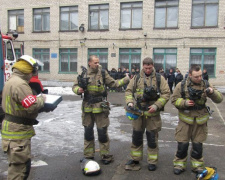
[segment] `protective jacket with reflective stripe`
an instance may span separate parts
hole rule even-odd
[[[36,100],[33,104],[26,108],[22,106],[22,102],[27,96],[32,95],[33,95],[32,91],[28,83],[30,78],[27,74],[25,74],[14,68],[13,73],[9,80],[6,82],[3,90],[2,99],[2,107],[5,113],[21,118],[30,119],[36,119],[39,109],[41,109],[44,105],[44,100],[42,96],[36,98]],[[25,125],[7,121],[6,117],[2,124],[2,139],[6,139],[10,140],[11,139],[15,140],[24,139],[30,139],[31,137],[35,135],[35,133],[34,129],[32,125]]]
[[[202,82],[199,84],[194,84],[188,76],[184,87],[185,97],[187,98],[183,99],[182,97],[181,90],[181,82],[177,84],[177,85],[174,90],[173,94],[171,97],[171,103],[177,108],[179,112],[178,115],[180,120],[189,124],[193,124],[193,122],[195,119],[198,124],[203,124],[207,122],[209,118],[209,114],[206,107],[207,97],[209,97],[213,102],[218,103],[222,102],[224,96],[209,83],[209,87],[213,88],[214,92],[212,93],[214,94],[208,95],[205,93],[205,89],[206,89],[204,81],[200,81]],[[203,108],[198,110],[192,109],[187,109],[189,108],[185,106],[185,101],[189,99],[190,98],[187,85],[190,85],[193,89],[200,90],[204,90],[204,93],[202,93],[201,98],[195,101],[195,105],[196,104],[203,107]]]
[[[157,92],[157,81],[155,69],[153,71],[150,76],[146,76],[143,69],[142,69],[140,73],[140,77],[136,84],[136,80],[137,76],[134,76],[131,80],[127,87],[125,94],[125,96],[126,104],[131,103],[129,102],[134,103],[136,99],[140,98],[140,100],[143,96],[145,85],[144,86],[144,81],[146,82],[147,86],[150,86],[152,80],[152,85]],[[170,97],[170,91],[168,85],[168,84],[163,76],[161,76],[160,91],[160,97],[156,100],[155,101],[141,102],[141,106],[145,107],[147,105],[149,106],[154,104],[155,105],[159,108],[158,109],[155,113],[150,113],[147,111],[146,111],[143,113],[147,116],[158,116],[160,113],[160,109],[162,109],[168,101]]]
[[[89,67],[88,68],[87,73],[87,77],[89,77],[89,83],[87,87],[87,93],[93,97],[98,96],[104,92],[105,91],[104,86],[103,79],[101,71],[101,68],[99,68],[97,72],[93,69]],[[120,87],[129,82],[129,77],[124,77],[126,78],[116,80],[111,77],[108,73],[109,72],[105,71],[105,85],[109,87]],[[101,106],[101,102],[95,103],[88,103],[87,101],[83,101],[83,103],[82,107],[84,112],[100,113],[103,112],[103,108]],[[78,86],[78,82],[76,78],[75,80],[72,89],[75,94],[79,95],[78,91],[80,87]]]

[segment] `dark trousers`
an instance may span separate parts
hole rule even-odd
[[[173,93],[173,89],[172,91],[173,86],[173,82],[168,82],[168,84],[170,89],[171,95]]]

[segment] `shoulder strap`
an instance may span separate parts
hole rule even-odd
[[[186,82],[186,79],[185,79],[181,81],[181,95],[183,99],[187,98],[185,96],[185,90],[184,90]]]
[[[105,69],[102,69],[101,72],[103,80],[103,85],[105,85]]]
[[[160,93],[161,93],[160,87],[161,81],[161,75],[158,73],[156,73],[157,89],[157,92]]]
[[[136,82],[135,86],[136,86],[138,81],[139,81],[140,77],[140,73],[139,72],[136,76]]]
[[[209,86],[209,82],[207,80],[203,80],[205,85],[206,90]]]

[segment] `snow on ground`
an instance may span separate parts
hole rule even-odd
[[[82,101],[62,101],[54,111],[49,113],[40,113],[38,117],[39,123],[35,128],[36,133],[37,135],[32,138],[32,144],[33,154],[41,154],[51,156],[66,155],[72,152],[74,153],[83,151],[83,137],[84,132],[82,124],[81,115],[81,105]],[[120,125],[118,117],[125,114],[123,107],[112,107],[110,114],[110,122],[109,133],[110,139],[116,139],[122,141],[130,141],[130,134],[122,133],[119,128]],[[95,139],[97,142],[96,126],[95,129]]]
[[[35,126],[36,135],[32,139],[32,153],[35,157],[40,154],[49,156],[66,155],[70,153],[83,152],[83,144],[84,130],[82,125],[81,114],[81,106],[82,100],[78,101],[68,101],[62,101],[58,106],[53,112],[45,113],[40,113],[37,119],[39,120],[39,124]],[[120,107],[111,105],[111,109],[109,117],[110,119],[110,125],[108,131],[110,139],[114,140],[125,141],[131,142],[131,135],[121,130],[121,125],[119,117],[125,114],[124,107]],[[62,95],[74,95],[71,87],[45,87],[49,90],[49,94]],[[168,113],[162,113],[162,119],[167,123],[173,126],[177,125],[178,117],[171,118],[171,115]],[[94,129],[95,135],[95,139],[97,142],[98,135],[97,137],[96,127]]]

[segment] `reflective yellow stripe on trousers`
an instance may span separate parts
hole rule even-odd
[[[3,130],[2,128],[1,134],[3,139],[12,139],[17,140],[22,139],[26,139],[30,138],[35,135],[35,134],[34,130],[27,131],[15,132],[9,132],[8,129],[9,122],[6,119],[3,124]]]

